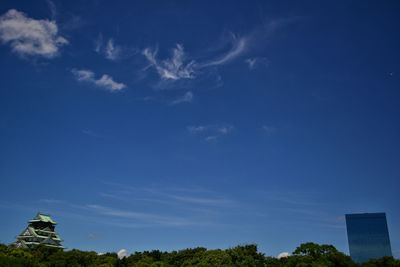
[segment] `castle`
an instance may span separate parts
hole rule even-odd
[[[28,225],[26,229],[19,235],[17,237],[15,244],[17,247],[28,248],[32,248],[39,245],[43,245],[49,247],[59,248],[61,249],[65,248],[61,245],[62,240],[59,235],[55,231],[55,227],[56,223],[48,214],[44,214],[39,212],[32,220],[28,221]]]

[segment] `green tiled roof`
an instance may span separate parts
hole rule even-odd
[[[34,219],[29,221],[30,222],[40,221],[44,222],[48,222],[54,224],[56,224],[56,222],[52,220],[50,216],[46,214],[38,213]]]

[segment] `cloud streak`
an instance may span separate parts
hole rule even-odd
[[[46,2],[49,8],[52,19],[55,19],[57,16],[57,12],[58,14],[57,9],[55,3],[50,0],[46,0]]]
[[[193,97],[194,97],[193,93],[189,91],[190,92],[186,92],[183,96],[180,96],[170,102],[169,105],[175,105],[183,103],[191,103],[193,101]]]
[[[106,74],[103,74],[100,78],[96,79],[95,77],[95,73],[93,71],[84,69],[78,70],[73,68],[72,72],[76,79],[81,82],[87,82],[93,84],[98,87],[100,87],[112,92],[119,91],[127,87],[126,86],[125,84],[114,81],[112,77]]]
[[[116,44],[115,40],[113,38],[109,38],[106,42],[104,39],[102,34],[100,33],[98,37],[94,42],[94,51],[102,55],[107,59],[111,61],[118,61],[122,59],[125,59],[138,52],[136,49]]]
[[[134,195],[136,201],[146,201],[155,202],[168,205],[190,205],[191,207],[195,206],[219,207],[224,207],[236,205],[237,203],[231,199],[221,196],[215,192],[201,188],[181,188],[183,187],[175,188],[160,188],[156,187],[144,188],[139,188],[113,183],[106,183],[107,185],[118,188],[118,190],[112,194],[106,193],[101,193],[101,196],[122,201],[133,201],[128,196]]]
[[[250,71],[262,66],[268,66],[269,61],[264,57],[258,56],[254,54],[262,47],[264,52],[265,46],[271,38],[282,26],[296,20],[292,18],[290,19],[281,19],[265,21],[250,31],[244,34],[240,34],[230,33],[224,36],[216,45],[217,49],[205,49],[194,55],[186,52],[184,48],[183,44],[177,43],[172,49],[169,56],[160,59],[158,47],[146,46],[141,52],[147,64],[142,70],[141,77],[143,78],[146,72],[153,71],[156,75],[158,79],[150,85],[156,89],[184,89],[193,88],[196,84],[196,88],[221,86],[223,82],[221,77],[218,73],[218,69],[235,61],[242,58],[247,54],[247,58],[244,60]],[[218,139],[218,136],[210,135],[205,138],[209,141],[214,141]],[[190,98],[186,94],[186,98],[177,101],[177,103],[190,102]]]
[[[277,132],[277,128],[274,126],[268,125],[264,125],[263,124],[262,129],[268,136],[272,136],[273,135]]]
[[[237,37],[232,34],[232,46],[230,50],[224,54],[214,59],[209,60],[206,62],[198,62],[193,59],[189,59],[189,56],[185,53],[183,45],[176,43],[176,47],[172,49],[171,57],[161,60],[157,59],[158,49],[149,48],[145,48],[142,53],[148,61],[150,67],[154,68],[157,72],[161,80],[168,81],[176,81],[184,79],[194,79],[203,69],[214,66],[222,65],[234,60],[245,52],[247,47],[247,39],[244,37]]]
[[[21,56],[37,56],[47,58],[53,58],[59,54],[59,49],[64,45],[68,44],[68,40],[58,34],[58,27],[55,21],[43,20],[38,20],[27,17],[25,13],[20,12],[14,9],[12,9],[0,16],[0,43],[9,44],[13,52]]]
[[[182,79],[191,79],[195,78],[195,67],[196,63],[192,60],[188,60],[182,45],[178,44],[172,50],[171,57],[160,61],[157,59],[158,49],[145,48],[142,53],[145,57],[150,65],[148,66],[155,68],[159,76],[163,80],[169,80],[174,81]]]
[[[250,70],[253,70],[261,66],[268,66],[269,64],[269,62],[267,58],[263,57],[255,57],[251,58],[247,58],[245,61],[245,62]]]
[[[88,129],[83,129],[82,132],[84,134],[91,137],[102,138],[106,137],[104,136],[106,135],[100,134],[92,130]]]
[[[169,195],[170,198],[180,201],[195,204],[202,205],[221,206],[225,206],[232,205],[233,201],[223,198],[217,198],[211,197],[213,198],[207,197],[209,198],[201,197],[186,196],[174,195]]]
[[[231,41],[232,46],[230,50],[226,53],[219,57],[203,64],[200,66],[203,67],[214,66],[226,64],[242,55],[246,50],[248,47],[248,42],[247,38],[243,37],[236,37],[236,36],[232,34],[232,43]]]
[[[98,53],[103,54],[106,59],[113,61],[120,59],[122,52],[122,48],[114,43],[114,41],[111,37],[104,46],[103,42],[103,38],[100,34],[98,38],[95,42],[95,51]]]
[[[188,126],[187,129],[189,133],[203,137],[205,141],[212,142],[214,142],[221,138],[221,137],[229,134],[234,130],[234,126],[230,124],[212,124],[214,125],[209,124],[211,125],[206,125]]]
[[[114,40],[112,39],[113,38],[109,39],[105,48],[104,54],[105,52],[105,57],[110,60],[116,60],[120,58],[122,50],[120,47],[114,44]]]
[[[99,214],[114,217],[128,219],[132,219],[152,223],[157,224],[174,226],[185,225],[190,224],[190,222],[182,218],[177,217],[163,216],[156,214],[132,211],[128,210],[124,210],[112,208],[99,205],[87,205],[86,208]]]

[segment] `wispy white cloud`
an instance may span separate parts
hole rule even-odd
[[[110,60],[116,60],[120,58],[122,50],[121,47],[118,46],[114,44],[114,40],[112,39],[113,38],[109,39],[105,48],[105,57]]]
[[[187,60],[187,58],[182,45],[178,44],[172,50],[171,57],[160,61],[157,58],[158,49],[146,48],[142,52],[148,62],[150,67],[154,67],[161,79],[166,80],[170,80],[174,81],[182,79],[193,79],[195,76],[195,67],[196,63],[192,60]]]
[[[58,11],[57,13],[57,9],[56,6],[54,2],[50,0],[46,0],[46,2],[49,8],[51,16],[53,20],[56,18]]]
[[[234,130],[234,126],[230,124],[209,124],[211,125],[206,125],[188,126],[187,129],[191,134],[198,135],[204,138],[205,141],[212,142],[216,141],[221,137],[229,134]]]
[[[201,67],[215,66],[222,65],[232,62],[232,61],[241,57],[250,52],[254,52],[260,46],[264,47],[275,33],[279,29],[295,19],[282,19],[272,20],[264,23],[250,32],[241,36],[233,33],[230,33],[228,38],[224,38],[223,42],[230,44],[230,49],[215,58],[198,65]],[[263,57],[254,57],[244,60],[248,65],[250,69],[254,69],[255,67],[268,64],[268,60]]]
[[[238,204],[234,200],[222,196],[216,192],[204,188],[194,187],[156,187],[142,188],[113,183],[105,183],[112,187],[116,187],[119,189],[114,193],[100,193],[101,196],[117,200],[131,202],[133,198],[126,198],[126,196],[135,196],[135,201],[148,201],[171,205],[177,205],[186,204],[191,206],[224,207]]]
[[[215,59],[212,59],[205,62],[198,62],[191,58],[185,53],[183,45],[177,44],[175,48],[172,49],[171,57],[163,60],[157,60],[158,49],[146,48],[142,52],[150,65],[148,66],[155,68],[160,78],[167,81],[177,81],[183,79],[193,79],[205,68],[224,64],[233,60],[242,54],[246,49],[246,38],[232,35],[232,46],[230,50]]]
[[[207,126],[203,126],[201,125],[199,126],[188,126],[187,128],[189,132],[195,134],[203,132],[207,129]]]
[[[84,134],[91,137],[102,138],[106,136],[102,134],[101,134],[89,129],[83,129],[82,132]]]
[[[245,59],[245,62],[248,66],[250,70],[253,70],[257,68],[257,67],[264,66],[268,66],[269,62],[267,58],[263,57],[252,57],[254,58],[249,58]]]
[[[64,204],[65,202],[65,201],[57,199],[40,199],[39,202],[50,204]]]
[[[260,220],[282,222],[289,225],[294,223],[290,220],[294,215],[297,219],[296,224],[306,225],[310,227],[316,227],[343,228],[343,219],[336,218],[342,213],[330,209],[329,202],[324,202],[322,196],[317,193],[291,191],[286,188],[265,190],[258,190],[250,189],[246,194],[246,199],[236,198],[228,197],[220,192],[201,187],[191,186],[166,187],[161,185],[152,185],[148,187],[143,187],[132,184],[123,184],[112,182],[103,182],[106,187],[101,195],[107,199],[94,204],[74,204],[64,201],[51,199],[40,201],[46,206],[35,204],[36,210],[38,206],[43,210],[48,210],[66,217],[75,217],[88,223],[99,223],[126,228],[169,227],[180,227],[197,225],[206,226],[218,226],[231,219],[235,216],[246,217],[251,221]],[[25,204],[24,208],[30,206]]]
[[[263,124],[262,129],[266,134],[270,136],[276,133],[277,132],[277,128],[274,126],[268,125],[264,125]]]
[[[254,55],[257,49],[261,46],[265,49],[265,45],[279,28],[293,20],[285,19],[281,20],[273,20],[262,24],[246,34],[239,35],[230,32],[227,38],[226,34],[217,45],[218,49],[212,49],[201,51],[195,56],[186,53],[182,44],[177,44],[172,50],[170,57],[163,59],[158,59],[158,48],[145,47],[141,52],[147,61],[148,65],[143,70],[155,69],[160,79],[158,83],[152,85],[158,89],[166,89],[174,87],[187,88],[191,86],[195,83],[204,83],[208,80],[207,87],[213,87],[208,83],[212,82],[214,85],[221,86],[222,80],[217,71],[218,67],[231,63],[251,52]],[[254,56],[245,60],[250,70],[263,65],[268,65],[268,60],[265,58]],[[218,77],[217,81],[214,77]]]
[[[231,132],[234,128],[232,125],[221,125],[223,126],[218,126],[217,128],[217,132],[223,135],[225,135]]]
[[[183,95],[178,97],[170,102],[169,104],[171,105],[175,105],[183,103],[189,103],[193,101],[193,97],[194,97],[193,93],[189,91],[190,92],[187,92]]]
[[[72,14],[63,22],[61,26],[62,26],[63,29],[71,31],[73,30],[77,30],[83,27],[83,26],[88,23],[80,16]]]
[[[118,209],[103,206],[99,205],[88,205],[85,207],[89,210],[99,214],[118,218],[133,219],[142,221],[154,224],[166,225],[175,226],[191,224],[191,222],[183,218],[170,216],[164,216],[162,215],[135,211]]]
[[[158,92],[154,95],[138,98],[138,100],[143,101],[148,101],[166,104],[166,105],[170,106],[174,106],[180,104],[186,103],[190,103],[192,102],[194,98],[194,94],[190,91],[187,92],[183,94],[184,95],[180,94],[178,95],[179,91],[175,96],[169,95],[163,95]]]
[[[127,87],[126,86],[125,84],[114,81],[112,77],[106,74],[103,74],[100,78],[96,79],[95,77],[95,73],[93,71],[89,70],[81,69],[82,70],[73,69],[72,72],[75,77],[78,81],[91,83],[99,87],[103,88],[110,91],[119,91]]]
[[[12,9],[0,16],[0,41],[11,46],[12,51],[21,56],[39,56],[47,58],[52,58],[59,54],[59,50],[61,46],[68,44],[68,40],[58,34],[58,27],[55,21],[45,20],[38,20],[27,17],[25,14],[14,9]]]
[[[245,63],[248,64],[249,69],[251,70],[255,68],[257,60],[257,58],[249,58],[245,60]]]
[[[238,37],[233,34],[230,36],[232,37],[231,42],[231,47],[229,51],[216,58],[205,63],[201,64],[201,67],[206,67],[211,66],[222,65],[227,63],[237,58],[243,54],[246,50],[248,47],[248,39],[245,37]]]
[[[84,220],[88,222],[99,222],[110,225],[119,226],[119,227],[138,228],[160,226],[170,227],[207,224],[207,222],[201,222],[192,218],[191,214],[173,215],[161,212],[154,208],[151,212],[134,210],[132,207],[128,208],[121,207],[126,205],[120,202],[119,202],[117,207],[105,206],[97,204],[80,204],[80,205],[61,200],[52,200],[54,199],[47,200],[45,199],[38,202],[48,204],[47,208],[57,207],[57,213],[65,215],[67,217],[79,218],[80,220]]]
[[[218,136],[214,135],[210,135],[212,136],[206,136],[204,139],[205,141],[210,142],[216,142],[218,140]]]
[[[78,81],[90,81],[94,80],[94,76],[95,76],[94,72],[93,72],[89,70],[81,69],[82,70],[73,69],[72,72],[75,76]]]
[[[127,86],[125,84],[121,83],[115,82],[111,76],[104,74],[103,74],[100,79],[95,80],[95,84],[100,87],[103,87],[112,91],[118,91],[123,89]]]
[[[127,58],[132,55],[137,53],[136,49],[131,48],[124,46],[116,44],[115,40],[113,38],[109,38],[105,43],[105,41],[102,34],[100,33],[97,38],[94,42],[94,51],[102,55],[107,59],[113,61],[117,61],[122,59]]]
[[[103,39],[103,35],[100,33],[94,42],[95,47],[94,48],[95,52],[100,53],[102,51],[103,43],[104,42]]]
[[[172,198],[180,201],[185,202],[202,205],[221,206],[223,206],[232,205],[234,202],[228,199],[223,198],[209,197],[196,197],[190,196],[172,195],[168,195]]]

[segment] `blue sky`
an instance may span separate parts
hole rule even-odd
[[[344,214],[352,212],[387,212],[393,254],[400,258],[399,223],[400,123],[400,66],[399,3],[395,1],[221,1],[83,1],[5,1],[0,3],[0,172],[1,182],[0,207],[2,218],[0,241],[9,244],[39,210],[54,216],[66,247],[101,251],[117,251],[123,247],[131,252],[152,249],[171,250],[193,247],[224,248],[247,243],[257,243],[261,251],[274,256],[283,251],[293,251],[296,246],[307,241],[332,244],[348,254]]]

